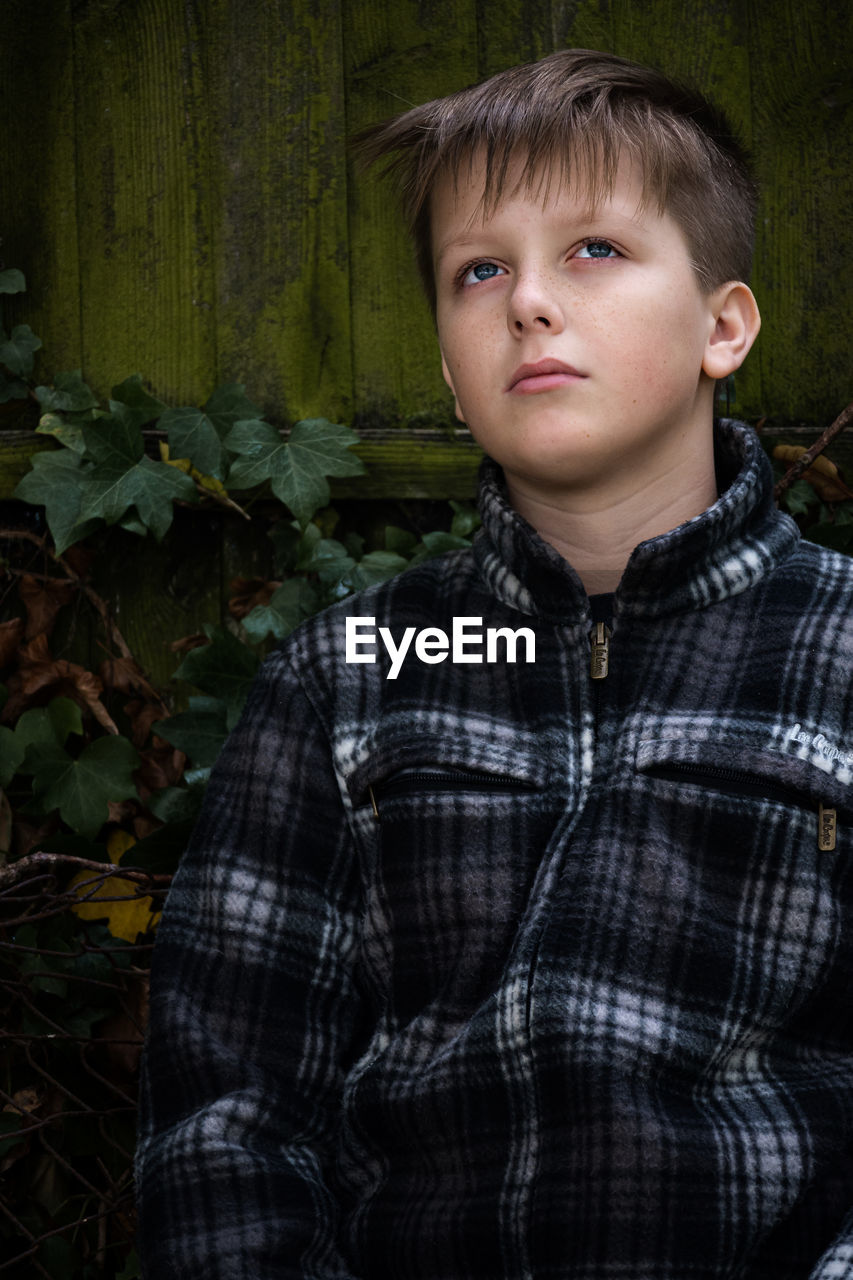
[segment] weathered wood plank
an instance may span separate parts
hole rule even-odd
[[[424,422],[452,422],[452,403],[442,377],[433,324],[422,293],[411,250],[390,185],[375,174],[357,173],[353,181],[350,200],[350,243],[353,263],[351,292],[354,383],[357,424],[402,421],[417,415]],[[456,90],[478,79],[476,14],[472,0],[442,0],[427,6],[412,0],[350,0],[345,7],[344,41],[349,126],[354,131],[436,96]]]
[[[101,394],[133,371],[143,372],[161,395],[184,402],[202,399],[215,384],[214,265],[211,252],[207,174],[209,152],[200,61],[197,3],[177,4],[170,0],[142,0],[130,6],[115,0],[95,0],[81,7],[75,29],[75,72],[78,146],[77,157],[83,363],[89,381]]]
[[[246,383],[265,411],[280,420],[314,416],[349,418],[352,412],[344,91],[342,67],[341,6],[334,0],[241,0],[213,0],[205,6],[204,41],[212,152],[214,247],[216,266],[216,322],[221,376]]]
[[[27,323],[46,342],[45,352],[37,356],[36,373],[48,376],[55,371],[81,366],[80,303],[75,185],[75,131],[73,57],[70,0],[4,0],[0,10],[0,117],[3,121],[2,212],[0,263],[23,270],[27,280],[27,293],[6,299],[9,323]]]
[[[759,350],[766,410],[807,421],[830,420],[852,397],[850,299],[853,292],[853,114],[853,9],[846,0],[826,0],[805,7],[786,0],[748,2],[753,117],[759,175],[765,189],[755,289],[763,304],[765,322]]]

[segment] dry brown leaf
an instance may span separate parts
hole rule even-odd
[[[124,711],[130,721],[131,727],[131,739],[134,745],[138,749],[142,748],[149,739],[152,724],[165,718],[164,708],[162,704],[142,700],[137,698],[125,703]]]
[[[210,643],[209,638],[203,633],[194,633],[178,639],[170,643],[169,648],[171,652],[178,653],[184,653],[198,647],[201,647]]]
[[[177,785],[183,776],[186,765],[186,754],[157,738],[158,744],[141,753],[141,764],[134,773],[140,797],[144,802],[148,796],[168,787]]]
[[[228,603],[228,609],[231,616],[238,620],[244,618],[255,606],[268,604],[273,594],[281,585],[281,581],[235,578],[230,585],[231,596]]]
[[[58,612],[73,598],[75,591],[74,584],[64,579],[38,580],[28,575],[23,575],[19,583],[19,595],[27,611],[26,639],[31,639],[43,633],[48,637],[52,633]]]
[[[0,668],[4,668],[11,663],[24,636],[24,618],[14,618],[0,623]]]
[[[63,659],[54,659],[49,652],[47,637],[42,634],[35,637],[20,650],[20,663],[17,671],[8,682],[10,695],[3,712],[3,719],[10,721],[31,705],[40,705],[52,698],[60,695],[69,696],[88,709],[99,723],[110,733],[117,734],[118,729],[100,698],[103,687],[97,676],[78,665]]]

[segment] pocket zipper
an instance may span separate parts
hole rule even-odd
[[[723,784],[718,788],[733,794],[752,796],[794,805],[800,808],[813,808],[813,800],[805,793],[769,780],[760,779],[746,772],[722,766],[705,765],[694,762],[683,762],[677,765],[656,765],[646,770],[647,774],[669,781],[679,782],[687,778],[699,783],[706,782]],[[818,802],[818,850],[824,852],[833,852],[836,846],[837,813],[835,808],[827,807]]]
[[[532,790],[535,783],[509,775],[459,769],[409,769],[393,775],[375,785],[368,784],[367,791],[372,806],[374,819],[380,820],[378,801],[409,793],[413,788],[440,791],[470,791],[487,792],[496,788],[504,790]]]

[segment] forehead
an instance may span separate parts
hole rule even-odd
[[[522,207],[533,213],[540,208],[543,219],[561,214],[589,218],[606,209],[632,221],[639,221],[663,212],[647,187],[641,167],[628,154],[622,154],[611,164],[594,156],[571,165],[563,158],[531,167],[520,157],[513,157],[498,171],[482,150],[473,154],[455,170],[446,169],[437,176],[430,195],[430,227],[433,255],[436,261],[450,244],[484,229]]]

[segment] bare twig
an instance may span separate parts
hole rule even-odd
[[[797,460],[785,473],[775,487],[774,494],[777,502],[782,493],[802,477],[815,460],[840,432],[853,421],[853,401],[838,416],[835,420],[820,436]]]
[[[32,872],[51,872],[62,867],[93,871],[106,878],[115,876],[147,885],[168,882],[172,877],[147,872],[143,870],[118,866],[66,854],[41,851],[36,851],[0,869],[0,889],[24,879]]]

